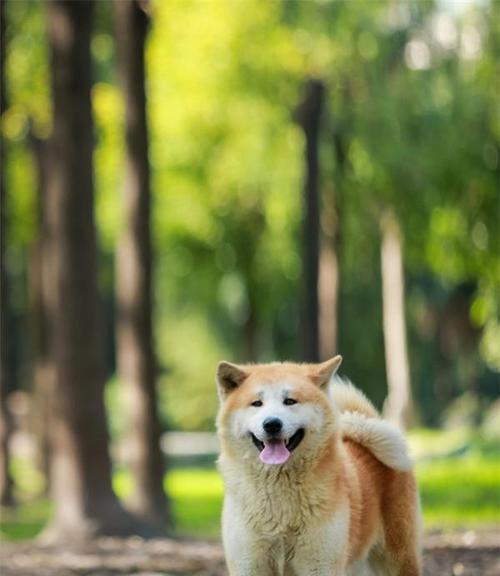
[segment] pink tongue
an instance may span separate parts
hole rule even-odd
[[[265,448],[260,452],[260,457],[261,461],[267,464],[282,464],[288,460],[290,453],[286,447],[284,440],[275,441],[269,442],[264,441]]]

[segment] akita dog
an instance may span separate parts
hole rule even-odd
[[[219,467],[224,479],[223,540],[230,576],[365,576],[369,575],[420,576],[421,570],[419,496],[403,436],[396,428],[383,420],[363,393],[334,375],[342,359],[337,357],[320,364],[273,363],[266,365],[237,365],[222,361],[218,366],[216,379],[221,402],[217,423],[221,444]]]

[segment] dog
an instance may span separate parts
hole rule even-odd
[[[280,363],[245,365],[220,362],[217,368],[216,379],[220,401],[217,426],[221,449],[218,466],[224,480],[225,492],[222,519],[222,533],[227,565],[231,576],[422,576],[420,542],[421,529],[419,495],[403,435],[396,427],[381,419],[376,409],[361,391],[335,375],[343,358],[337,356],[321,364]]]

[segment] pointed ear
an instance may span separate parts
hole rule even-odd
[[[216,374],[216,380],[218,387],[219,395],[222,400],[226,398],[229,394],[241,385],[248,375],[242,368],[237,365],[224,361],[223,361],[218,364]]]
[[[338,355],[333,358],[315,366],[311,374],[311,378],[316,385],[321,388],[326,388],[329,382],[332,377],[337,371],[342,361],[342,357]]]

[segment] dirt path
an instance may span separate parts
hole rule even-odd
[[[136,538],[124,540],[104,538],[85,546],[52,548],[36,546],[31,543],[10,543],[2,542],[0,550],[0,575],[5,576],[161,576],[187,575],[192,576],[226,576],[222,551],[218,543],[177,541],[165,539],[146,541]],[[500,576],[500,533],[492,531],[484,532],[471,531],[448,537],[438,534],[426,536],[425,557],[425,576]]]

